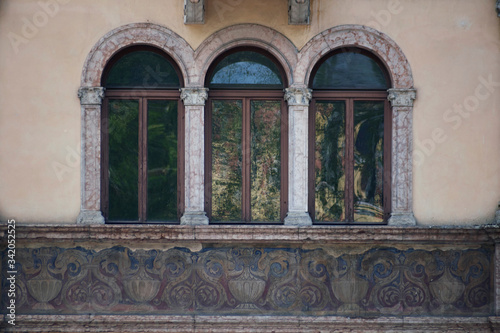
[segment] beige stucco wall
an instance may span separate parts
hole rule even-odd
[[[397,1],[375,0],[312,0],[310,26],[291,26],[287,24],[287,0],[208,0],[204,25],[183,25],[183,0],[85,0],[2,0],[0,4],[0,222],[13,217],[19,222],[75,223],[80,207],[80,107],[77,95],[83,63],[92,46],[107,32],[122,25],[135,22],[150,22],[165,26],[179,34],[194,48],[215,31],[237,23],[257,23],[276,29],[290,39],[299,49],[311,38],[323,30],[342,24],[361,24],[370,26],[387,34],[402,48],[412,68],[417,96],[414,111],[414,212],[419,224],[475,224],[492,222],[500,194],[500,21],[496,14],[493,0],[403,0]],[[46,15],[40,3],[53,4],[47,9],[51,15]],[[499,82],[484,88],[483,81]],[[39,26],[33,30],[26,28],[34,22]],[[13,34],[19,37],[17,44],[12,42]]]

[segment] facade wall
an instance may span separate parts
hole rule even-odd
[[[80,104],[76,95],[85,59],[96,42],[111,30],[128,23],[149,22],[164,26],[178,34],[194,49],[217,30],[239,23],[258,23],[276,30],[289,39],[299,50],[313,37],[324,30],[343,24],[367,25],[386,34],[400,46],[411,66],[417,95],[414,107],[414,190],[413,203],[415,216],[419,224],[448,225],[492,223],[500,195],[499,162],[500,149],[499,130],[500,124],[499,109],[500,20],[496,17],[493,1],[369,1],[311,1],[311,26],[293,26],[287,24],[287,3],[279,0],[256,2],[245,0],[227,0],[207,1],[205,25],[184,25],[182,1],[148,1],[148,5],[135,1],[102,1],[83,4],[75,1],[2,1],[0,8],[0,147],[0,174],[4,175],[0,188],[0,219],[16,218],[19,223],[75,223],[80,207]]]
[[[500,23],[493,0],[371,0],[311,0],[311,25],[289,25],[286,0],[207,0],[204,25],[183,24],[183,1],[91,0],[5,0],[0,2],[0,222],[9,221],[7,226],[0,225],[0,273],[2,290],[16,289],[15,297],[3,293],[0,302],[5,321],[10,318],[5,306],[15,298],[18,329],[25,331],[133,331],[258,331],[272,327],[277,332],[322,331],[361,331],[369,327],[375,331],[497,331],[500,311],[500,239],[497,225],[475,226],[499,221],[500,179]],[[203,109],[207,94],[203,87],[204,75],[215,57],[236,44],[265,47],[283,66],[291,88],[285,92],[289,115],[289,221],[307,219],[306,144],[309,72],[321,55],[344,45],[356,45],[374,51],[387,66],[396,89],[387,93],[392,107],[392,215],[387,226],[310,226],[284,222],[285,226],[206,225],[203,211]],[[180,95],[185,108],[186,155],[185,212],[180,225],[81,225],[103,220],[99,210],[99,109],[103,93],[99,79],[107,60],[122,47],[139,40],[166,50],[181,68],[186,88]],[[14,233],[16,248],[15,260],[10,257]],[[15,330],[3,322],[0,329]],[[7,278],[15,273],[15,284]]]

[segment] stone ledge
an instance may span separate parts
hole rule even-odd
[[[329,316],[320,317],[302,316],[214,316],[136,315],[88,315],[17,315],[15,329],[5,323],[6,316],[1,326],[8,332],[28,331],[33,332],[118,332],[124,333],[147,332],[265,332],[269,331],[286,333],[299,332],[366,332],[367,328],[372,332],[400,332],[404,331],[423,332],[488,332],[497,331],[500,327],[500,317],[381,317],[370,319]]]
[[[50,225],[27,225],[17,224],[16,229],[16,239],[20,242],[28,242],[95,241],[174,242],[233,242],[253,243],[258,242],[315,243],[340,242],[364,244],[368,242],[388,242],[421,243],[464,244],[492,242],[500,240],[500,228],[496,226],[462,227],[402,227],[380,226],[309,226],[305,227],[258,225],[215,225],[201,226],[155,225],[150,224],[140,225],[62,225],[58,226]],[[0,228],[0,235],[4,236],[7,229],[3,224]]]

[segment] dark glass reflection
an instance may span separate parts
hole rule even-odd
[[[111,69],[107,77],[105,84],[105,88],[127,88],[144,89],[167,88],[176,88],[180,87],[179,78],[172,64],[164,57],[154,52],[148,51],[136,51],[125,55],[116,62]]]
[[[352,52],[345,52],[335,54],[327,59],[319,68],[313,80],[313,89],[344,89],[357,90],[361,89],[380,90],[385,90],[389,88],[389,85],[380,66],[371,58],[363,54]]]
[[[354,222],[383,222],[384,217],[383,202],[383,158],[384,136],[384,102],[380,101],[368,102],[370,101],[354,101]]]
[[[281,103],[278,101],[251,101],[251,208],[252,220],[257,221],[275,222],[280,222],[280,195],[281,173],[281,156],[280,152],[281,134]]]
[[[109,117],[108,122],[109,146],[109,220],[138,221],[138,136],[139,130],[138,126],[139,104],[138,100],[109,100]]]
[[[238,89],[247,88],[256,89],[261,88],[269,89],[278,88],[283,88],[283,84],[280,72],[277,66],[268,58],[260,53],[249,51],[243,51],[228,55],[217,65],[209,81],[209,88],[216,88]]]
[[[345,105],[344,101],[316,101],[315,138],[315,158],[314,162],[315,172],[315,220],[324,222],[341,221],[345,221],[345,206],[344,202],[345,182],[344,164],[345,162]]]
[[[152,221],[165,221],[177,219],[177,101],[161,100],[148,100],[148,143],[147,141],[148,162],[147,179],[148,177],[147,216],[147,220]]]
[[[212,103],[212,220],[217,221],[241,221],[242,217],[242,139],[242,102],[239,100],[214,100]]]

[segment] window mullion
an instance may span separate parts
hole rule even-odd
[[[108,218],[109,210],[109,148],[109,98],[105,98],[102,107],[102,118],[101,122],[102,140],[101,147],[102,145],[101,159],[103,172],[101,172],[101,206],[102,204],[101,210],[106,220]]]
[[[354,113],[353,111],[354,105],[353,99],[346,99],[345,119],[346,123],[345,130],[346,143],[345,150],[345,207],[346,210],[345,219],[346,222],[354,222],[354,141]]]
[[[242,102],[243,121],[242,149],[242,175],[243,179],[242,184],[242,217],[243,221],[247,222],[251,221],[251,186],[250,173],[251,151],[250,147],[251,145],[251,133],[250,122],[251,118],[250,109],[250,98],[244,98]]]
[[[139,199],[139,222],[145,222],[147,217],[146,215],[147,203],[147,99],[142,97],[139,101],[139,169],[139,177],[138,181]]]

